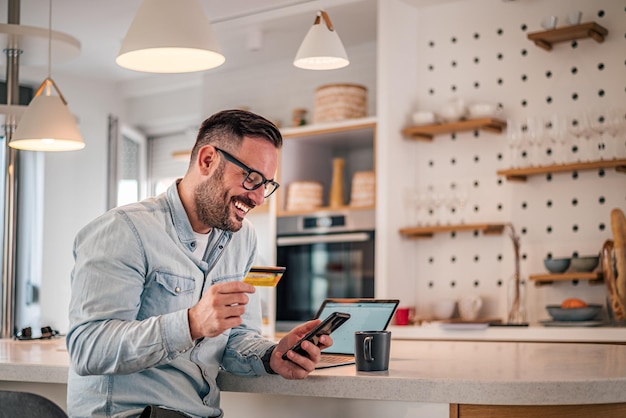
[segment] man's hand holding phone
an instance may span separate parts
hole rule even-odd
[[[322,322],[318,319],[310,321],[293,329],[292,331],[282,338],[272,354],[270,361],[270,367],[278,374],[287,379],[302,379],[307,377],[309,373],[313,371],[321,358],[321,350],[331,346],[333,342],[330,334],[350,317],[348,314],[340,313],[333,313]]]

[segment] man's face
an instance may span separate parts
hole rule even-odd
[[[195,203],[198,219],[207,226],[235,232],[241,229],[244,217],[251,209],[263,203],[265,190],[263,186],[253,190],[248,190],[244,188],[242,183],[246,176],[246,171],[225,159],[223,155],[216,151],[218,158],[218,167],[205,181],[197,186],[195,192]],[[267,179],[272,179],[276,171],[278,158],[278,153],[275,147],[268,141],[257,138],[245,138],[239,149],[231,153],[235,158],[250,168],[259,172]]]

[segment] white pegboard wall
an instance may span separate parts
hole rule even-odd
[[[555,114],[570,115],[596,108],[625,108],[626,9],[623,1],[603,0],[594,2],[561,0],[537,2],[504,2],[496,0],[478,0],[433,6],[420,10],[417,25],[419,29],[416,104],[416,110],[435,110],[452,98],[462,98],[468,103],[481,102],[498,103],[503,106],[505,118],[517,119]],[[626,210],[626,176],[611,169],[563,173],[530,177],[526,183],[511,183],[496,175],[497,170],[510,167],[512,162],[505,134],[497,135],[480,131],[437,136],[432,142],[407,143],[416,159],[416,175],[405,187],[422,187],[434,183],[464,182],[472,185],[466,216],[466,222],[512,222],[521,238],[522,276],[544,273],[543,260],[547,255],[562,256],[597,254],[605,240],[611,237],[610,210],[616,206]],[[506,313],[506,285],[513,273],[513,248],[507,236],[481,236],[463,232],[455,235],[442,234],[412,244],[416,254],[413,264],[417,291],[415,297],[418,315],[429,316],[431,302],[444,297],[458,298],[466,293],[478,293],[486,300],[482,315],[503,317]],[[582,10],[582,22],[595,21],[610,30],[603,44],[587,39],[557,44],[550,53],[535,46],[527,37],[527,33],[541,30],[540,23],[545,16],[557,15],[561,27],[570,11]],[[558,302],[567,297],[580,297],[590,303],[605,303],[605,286],[592,286],[582,280],[538,287],[527,282],[527,306],[531,323],[546,318],[545,304]]]

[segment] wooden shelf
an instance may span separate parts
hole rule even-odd
[[[601,271],[597,271],[593,272],[570,272],[555,274],[548,274],[530,275],[529,279],[535,282],[535,286],[540,286],[554,283],[554,282],[578,280],[588,280],[590,284],[599,284],[603,283],[603,275]]]
[[[362,210],[371,210],[375,209],[375,205],[369,206],[354,206],[344,205],[346,206],[336,207],[331,208],[329,207],[320,207],[315,209],[309,210],[291,210],[293,211],[281,210],[277,212],[277,217],[283,217],[303,215],[328,213],[337,212],[353,211]]]
[[[311,141],[318,143],[351,146],[359,143],[372,144],[373,132],[376,127],[377,121],[377,117],[368,117],[364,118],[350,119],[342,121],[319,124],[314,124],[288,128],[282,128],[281,133],[284,139],[295,138],[302,142]]]
[[[608,30],[595,22],[589,22],[582,24],[567,26],[550,30],[530,33],[527,35],[528,39],[534,42],[539,47],[548,51],[552,50],[553,44],[557,43],[586,38],[591,38],[599,43],[603,42],[608,33]]]
[[[402,134],[413,139],[420,140],[431,141],[435,135],[466,131],[479,130],[483,130],[494,133],[501,133],[506,127],[506,122],[502,120],[494,118],[480,118],[476,119],[471,119],[448,123],[441,123],[426,125],[421,125],[413,126],[403,129]]]
[[[604,168],[614,168],[619,172],[626,173],[626,159],[622,159],[618,160],[607,160],[555,165],[514,169],[498,170],[497,174],[501,176],[505,176],[508,181],[526,181],[528,176],[538,175],[550,173],[572,171],[580,171]]]
[[[470,231],[480,231],[485,235],[497,235],[502,233],[506,224],[502,223],[486,223],[484,224],[469,224],[449,225],[418,227],[409,227],[400,229],[399,233],[407,238],[413,239],[418,238],[431,238],[436,233]]]

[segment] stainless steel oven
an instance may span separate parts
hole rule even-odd
[[[277,265],[286,267],[286,271],[277,288],[276,317],[278,331],[290,330],[293,325],[311,319],[325,298],[353,298],[374,297],[374,280],[375,214],[374,210],[353,210],[296,216],[280,217],[277,221]]]

